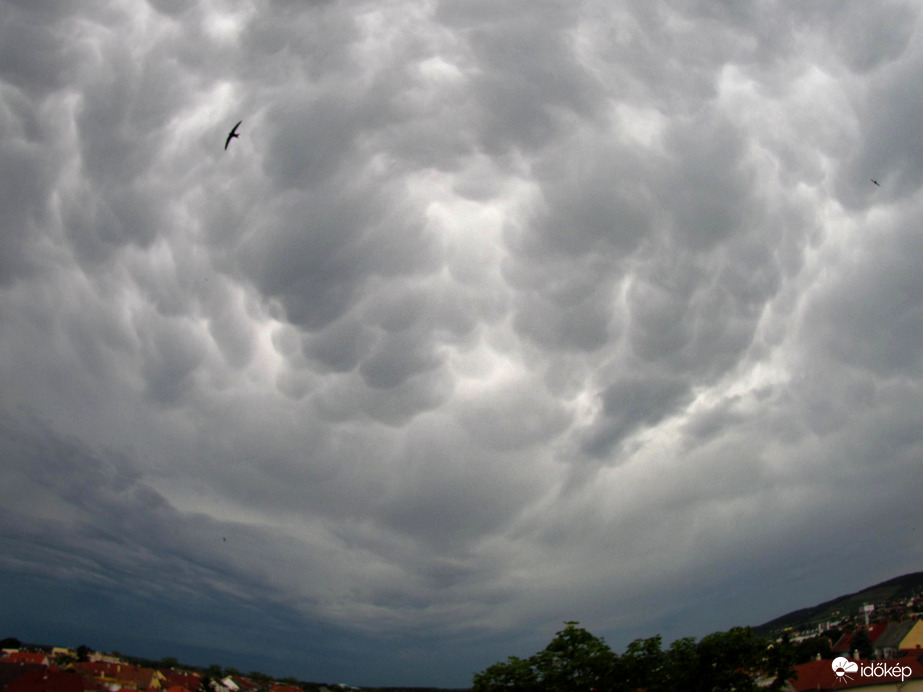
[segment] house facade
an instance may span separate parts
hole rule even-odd
[[[907,634],[901,641],[899,646],[901,650],[910,651],[923,650],[923,621],[917,620]]]

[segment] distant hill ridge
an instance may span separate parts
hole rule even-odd
[[[811,607],[796,610],[752,628],[755,633],[762,636],[768,636],[790,627],[796,627],[814,624],[836,619],[845,615],[856,615],[863,604],[881,604],[910,598],[923,591],[923,572],[915,572],[890,579],[852,594],[844,595]]]

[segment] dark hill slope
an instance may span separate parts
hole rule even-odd
[[[923,571],[897,577],[866,588],[856,593],[841,596],[832,600],[807,608],[794,611],[753,628],[754,632],[764,637],[791,627],[797,627],[837,619],[845,615],[856,615],[864,603],[881,604],[904,599],[908,599],[916,593],[923,591]]]

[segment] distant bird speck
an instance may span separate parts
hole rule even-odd
[[[224,149],[227,150],[228,146],[230,142],[233,138],[238,138],[237,130],[240,125],[243,121],[239,121],[233,128],[227,137]]]
[[[871,179],[871,183],[872,181],[875,185],[880,187],[880,183],[876,180],[875,179]]]

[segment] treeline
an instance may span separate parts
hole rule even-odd
[[[620,656],[612,651],[602,639],[581,628],[577,622],[567,622],[564,630],[558,632],[545,649],[526,659],[511,657],[505,662],[495,664],[474,676],[472,692],[634,692],[638,690],[649,692],[721,692],[782,689],[795,674],[793,668],[807,654],[786,641],[777,642],[755,635],[750,628],[735,628],[706,636],[698,641],[691,637],[677,640],[667,649],[663,648],[660,636],[634,640]]]

